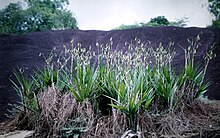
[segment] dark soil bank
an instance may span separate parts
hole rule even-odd
[[[189,28],[167,27],[152,27],[147,28],[142,28],[126,30],[102,31],[91,30],[91,31],[74,30],[56,31],[48,31],[32,33],[24,35],[14,36],[16,35],[4,35],[0,36],[0,112],[0,122],[6,119],[4,115],[7,111],[5,110],[9,107],[7,103],[14,103],[19,100],[17,96],[11,85],[9,78],[13,77],[12,69],[18,67],[25,69],[26,73],[32,73],[38,67],[42,67],[45,63],[43,58],[38,56],[40,52],[47,56],[54,46],[59,51],[63,48],[63,44],[69,44],[72,39],[76,40],[73,42],[79,42],[85,47],[91,46],[95,49],[96,42],[107,44],[112,36],[114,43],[114,47],[120,49],[124,47],[125,42],[130,42],[136,37],[140,38],[144,42],[150,41],[149,47],[157,47],[161,41],[165,47],[168,46],[169,41],[175,42],[174,46],[176,50],[176,57],[174,61],[174,66],[177,70],[184,66],[184,52],[180,46],[187,48],[189,44],[187,40],[189,38],[195,38],[198,34],[202,33],[200,42],[201,44],[197,52],[196,60],[199,62],[201,61],[208,47],[215,43],[217,47],[214,51],[217,55],[215,59],[211,61],[210,65],[207,71],[207,77],[212,83],[206,95],[213,99],[220,99],[220,47],[217,45],[220,44],[220,29],[200,28]]]

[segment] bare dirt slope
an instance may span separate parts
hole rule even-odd
[[[187,41],[188,38],[194,38],[202,32],[199,50],[196,58],[199,63],[201,61],[207,48],[214,43],[216,43],[216,45],[220,44],[220,29],[200,28],[189,28],[167,27],[150,27],[146,28],[142,28],[126,30],[100,31],[92,30],[88,31],[76,30],[54,31],[49,31],[39,32],[16,36],[17,35],[4,35],[0,36],[0,112],[0,122],[6,119],[4,115],[8,107],[8,103],[15,103],[18,99],[18,98],[15,92],[12,88],[9,79],[13,77],[12,70],[18,66],[24,69],[28,73],[32,73],[37,67],[41,67],[45,64],[43,58],[38,56],[40,52],[47,56],[49,54],[53,47],[56,47],[58,52],[62,49],[63,44],[70,44],[71,39],[74,39],[76,43],[79,42],[85,47],[89,47],[90,45],[95,49],[96,42],[103,43],[108,43],[110,38],[112,37],[114,42],[114,48],[120,49],[124,48],[124,43],[129,42],[136,37],[140,38],[144,42],[150,41],[149,47],[157,47],[161,41],[165,47],[168,46],[169,41],[176,42],[174,46],[177,52],[176,58],[174,62],[174,67],[178,69],[182,68],[184,64],[184,53],[180,46],[187,48],[189,44]],[[208,96],[213,99],[220,99],[220,47],[217,47],[215,51],[217,56],[210,64],[208,71],[207,78],[213,82],[207,93]]]

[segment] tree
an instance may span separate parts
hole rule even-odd
[[[9,4],[8,7],[0,11],[0,33],[9,33],[16,32],[17,30],[17,24],[20,24],[17,22],[21,17],[22,19],[22,16],[23,12],[20,4],[18,3],[14,4]]]
[[[186,22],[187,24],[187,19],[189,18],[183,17],[185,18],[177,19],[177,20],[172,22],[168,21],[169,20],[164,17],[166,16],[157,16],[159,17],[152,18],[149,22],[145,23],[144,22],[132,24],[133,25],[125,25],[123,24],[118,27],[114,28],[116,30],[130,29],[133,28],[145,27],[150,26],[150,27],[157,26],[174,26],[183,27],[187,25]]]
[[[212,26],[215,27],[220,27],[220,0],[208,0],[209,4],[209,7],[208,8],[211,13],[215,16],[215,18],[212,22]]]
[[[10,4],[8,6],[2,10],[0,10],[0,34],[18,34],[30,32],[41,31],[47,29],[59,30],[60,29],[70,29],[68,28],[76,29],[78,28],[76,19],[73,16],[71,12],[66,9],[65,10],[65,6],[69,4],[69,0],[26,0],[24,1],[28,3],[28,8],[23,10],[20,3],[16,3]]]
[[[40,7],[38,6],[44,7],[48,7],[48,8],[56,10],[57,9],[64,9],[65,6],[69,4],[69,0],[25,0],[27,3],[29,7]]]
[[[151,22],[148,22],[149,26],[165,26],[169,25],[169,23],[168,19],[165,18],[165,16],[160,16],[153,18],[149,21]]]

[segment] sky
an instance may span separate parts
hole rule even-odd
[[[187,27],[205,27],[211,24],[213,17],[210,13],[207,8],[207,0],[69,0],[70,4],[67,8],[73,13],[78,22],[78,27],[83,30],[110,30],[123,24],[132,24],[140,22],[148,22],[152,18],[159,16],[164,16],[170,21],[174,21],[181,18],[186,17],[188,18]],[[0,0],[0,9],[7,5],[11,2],[24,1],[22,0]]]

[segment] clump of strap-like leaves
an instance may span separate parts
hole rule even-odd
[[[111,132],[116,136],[116,131],[122,123],[123,125],[121,135],[127,127],[135,133],[145,127],[138,123],[139,117],[147,113],[173,113],[185,104],[190,104],[196,99],[202,96],[207,90],[209,84],[204,78],[209,62],[214,56],[212,49],[206,53],[204,66],[195,64],[195,54],[200,45],[198,42],[200,38],[198,35],[195,39],[189,41],[189,47],[183,50],[185,54],[185,66],[179,74],[172,68],[172,62],[175,57],[176,52],[173,48],[174,43],[169,43],[166,49],[161,43],[158,48],[148,48],[148,43],[144,43],[137,38],[129,43],[125,43],[126,50],[118,50],[113,48],[113,41],[111,37],[109,44],[96,44],[97,51],[93,51],[92,47],[84,48],[78,42],[77,46],[72,40],[69,46],[64,45],[64,50],[57,55],[53,50],[47,59],[45,56],[46,65],[44,69],[40,69],[29,79],[24,76],[21,72],[15,74],[17,82],[13,81],[12,82],[16,91],[20,97],[21,101],[19,110],[23,111],[25,114],[37,112],[41,117],[34,124],[39,127],[44,127],[49,126],[50,135],[61,135],[64,137],[79,136],[82,132],[96,136],[102,133],[98,125],[94,126],[95,119],[94,116],[102,116],[103,109],[107,109],[113,120],[123,119],[115,124],[108,124],[109,126],[113,125]],[[53,101],[55,106],[51,105],[48,108],[44,97],[51,95],[51,102]],[[46,125],[39,121],[43,118],[47,120]],[[103,99],[107,100],[104,106],[100,103]],[[68,100],[69,105],[65,103],[64,99]],[[66,107],[71,107],[70,110],[64,110]],[[72,107],[74,103],[74,110]],[[55,119],[56,121],[49,121]],[[95,120],[98,122],[101,120]]]

